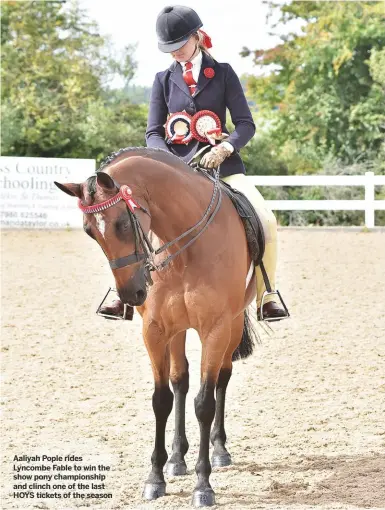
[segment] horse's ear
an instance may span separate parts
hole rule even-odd
[[[115,183],[113,179],[106,173],[102,172],[98,172],[97,175],[96,182],[97,180],[97,185],[104,189],[109,190],[111,190],[115,188]]]
[[[54,184],[62,191],[66,193],[71,196],[75,196],[79,198],[82,198],[81,190],[81,186],[80,184],[70,183],[62,184],[55,181],[54,180]]]

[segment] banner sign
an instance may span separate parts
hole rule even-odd
[[[84,181],[95,172],[95,161],[87,159],[67,159],[16,157],[0,157],[0,223],[2,228],[38,228],[43,229],[82,228],[83,216],[77,205],[77,199],[66,195],[55,186],[54,180],[62,183],[71,182],[79,183]]]

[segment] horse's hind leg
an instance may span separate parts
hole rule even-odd
[[[152,465],[152,469],[148,478],[145,484],[143,495],[147,500],[152,500],[165,495],[165,489],[166,485],[164,479],[163,468],[167,460],[167,454],[165,446],[165,433],[166,423],[173,406],[173,394],[169,387],[170,358],[168,340],[164,336],[156,324],[152,322],[144,332],[144,339],[151,361],[155,385],[152,402],[156,421],[156,428],[155,447],[151,457]]]
[[[185,331],[178,334],[172,339],[170,347],[170,376],[175,396],[175,433],[172,447],[173,453],[166,466],[166,472],[170,475],[177,476],[186,474],[187,469],[184,457],[188,450],[189,446],[186,435],[185,428],[185,405],[186,397],[189,387],[189,381],[188,362],[185,353],[186,332]]]
[[[224,317],[207,332],[200,332],[202,343],[201,384],[198,394],[194,401],[196,414],[200,428],[200,445],[198,459],[196,466],[196,471],[198,479],[193,495],[192,503],[195,507],[210,506],[215,505],[215,495],[209,481],[211,470],[209,455],[210,437],[210,430],[215,414],[215,403],[214,392],[225,353],[230,341],[231,322]]]
[[[239,344],[242,337],[244,318],[244,314],[240,314],[232,323],[231,336],[231,340],[225,355],[216,386],[216,402],[215,419],[210,438],[214,448],[211,463],[213,467],[223,467],[232,464],[231,457],[225,446],[226,440],[227,439],[224,426],[225,410],[225,399],[227,386],[232,373],[232,354]]]

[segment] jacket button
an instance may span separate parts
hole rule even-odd
[[[190,107],[194,107],[194,103],[192,102],[190,102]]]

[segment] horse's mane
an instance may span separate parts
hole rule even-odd
[[[115,162],[126,159],[133,156],[140,156],[165,163],[185,171],[191,168],[179,158],[165,149],[141,147],[125,147],[127,148],[122,148],[106,157],[102,162],[96,172],[96,174],[105,170],[110,165]],[[96,175],[93,175],[87,179],[87,189],[89,194],[93,197],[96,192]]]
[[[175,166],[183,167],[185,169],[190,167],[185,163],[178,157],[168,151],[164,149],[157,148],[137,147],[125,147],[127,148],[122,148],[106,157],[102,162],[97,172],[102,171],[107,167],[114,162],[119,159],[125,159],[134,156],[140,156],[158,161],[164,162],[169,164]]]

